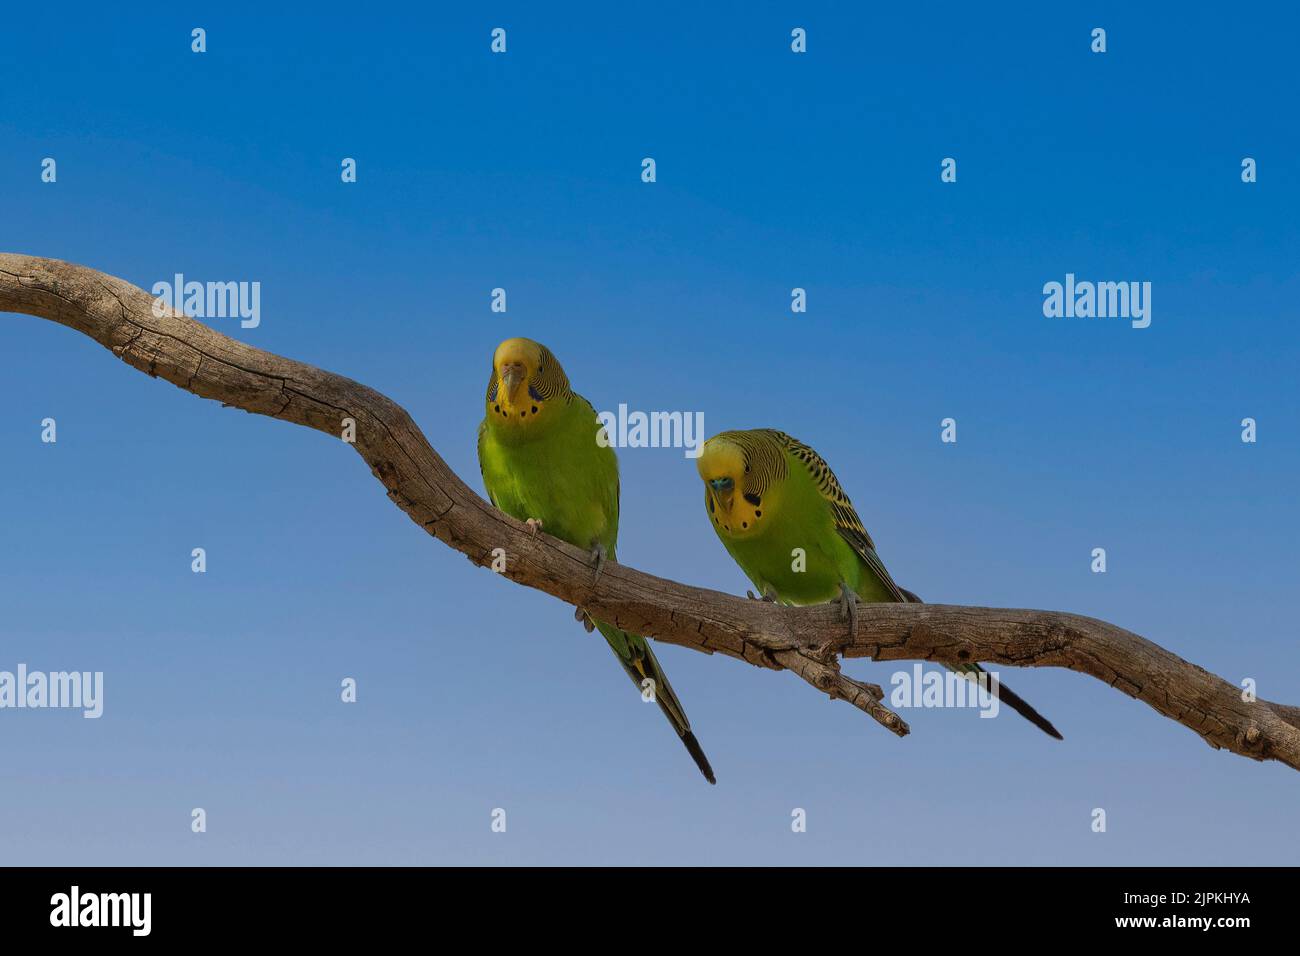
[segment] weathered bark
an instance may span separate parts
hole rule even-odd
[[[341,437],[347,417],[356,421],[355,446],[394,501],[422,528],[486,568],[496,547],[506,550],[506,578],[552,595],[629,630],[707,653],[721,653],[765,668],[788,669],[831,697],[848,700],[900,737],[908,726],[882,703],[881,688],[849,679],[839,671],[841,656],[1063,667],[1089,674],[1195,731],[1212,746],[1260,760],[1274,759],[1300,770],[1300,708],[1243,699],[1240,689],[1135,634],[1099,620],[1065,613],[922,604],[860,604],[856,634],[851,634],[837,607],[788,608],[688,586],[609,562],[597,578],[586,553],[501,514],[466,486],[448,467],[403,409],[373,389],[332,373],[243,344],[168,308],[157,317],[152,295],[126,282],[82,266],[44,258],[0,253],[0,309],[49,319],[88,335],[131,366],[206,398]]]

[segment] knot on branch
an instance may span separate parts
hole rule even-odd
[[[1243,750],[1251,751],[1262,750],[1263,736],[1255,721],[1252,719],[1247,728],[1237,735],[1239,747]]]

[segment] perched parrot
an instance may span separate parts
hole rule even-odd
[[[851,621],[856,623],[856,602],[922,602],[916,595],[899,587],[885,568],[866,529],[827,463],[810,447],[775,429],[723,432],[706,441],[696,464],[705,486],[705,504],[711,522],[723,545],[765,599],[798,606],[840,600]],[[1051,723],[1004,685],[998,684],[998,698],[1053,738],[1063,739]],[[975,663],[951,668],[970,677],[983,672]],[[795,549],[802,549],[807,563],[802,571],[793,570]]]
[[[616,453],[609,443],[597,441],[602,427],[591,404],[572,390],[561,364],[546,347],[529,339],[513,338],[502,342],[495,353],[486,394],[486,416],[478,431],[478,454],[484,485],[492,504],[502,511],[575,546],[591,550],[597,573],[605,560],[615,558],[619,516],[620,486]],[[716,783],[714,773],[693,732],[685,713],[646,639],[600,621],[588,620],[580,609],[577,616],[589,628],[599,630],[631,679],[643,693],[647,686],[709,784]]]

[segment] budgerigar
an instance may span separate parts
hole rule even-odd
[[[706,441],[696,464],[705,486],[705,504],[709,519],[727,551],[766,599],[799,606],[841,600],[851,620],[856,621],[855,602],[921,602],[916,595],[899,587],[889,575],[860,519],[828,464],[810,447],[775,429],[723,432]],[[1062,738],[1052,724],[1004,685],[998,684],[998,699],[1056,739]],[[978,664],[955,665],[957,672],[974,675],[983,671]],[[794,558],[797,549],[802,549],[803,567]]]
[[[478,453],[484,484],[492,504],[502,511],[575,546],[591,550],[597,575],[605,559],[614,559],[618,532],[620,487],[616,453],[608,442],[597,441],[601,425],[591,404],[573,391],[559,362],[546,347],[526,338],[512,338],[500,344],[495,353],[486,395],[486,415],[478,434]],[[646,639],[598,620],[583,622],[598,629],[631,679],[644,693],[648,688],[708,782],[715,783],[714,773],[691,728],[685,713]]]

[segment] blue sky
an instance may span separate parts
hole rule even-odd
[[[0,249],[77,261],[147,287],[169,276],[261,282],[261,327],[214,318],[221,332],[368,383],[407,407],[448,463],[478,487],[474,442],[492,349],[508,335],[545,341],[597,408],[703,411],[707,430],[778,426],[816,447],[836,469],[898,582],[933,601],[1076,611],[1128,627],[1234,682],[1254,676],[1264,698],[1300,702],[1300,656],[1291,597],[1297,569],[1296,304],[1300,291],[1293,9],[1180,7],[1176,17],[1111,3],[871,9],[849,3],[700,5],[354,9],[286,16],[260,5],[14,8],[0,37]],[[473,568],[394,509],[359,457],[319,433],[220,407],[129,370],[88,339],[38,319],[5,315],[0,343],[1,668],[104,670],[105,714],[0,710],[0,861],[12,863],[771,863],[972,864],[1296,863],[1295,772],[1212,751],[1192,733],[1086,676],[1048,669],[1002,675],[1065,733],[1056,743],[1011,714],[993,721],[950,710],[907,711],[914,734],[901,742],[793,678],[667,646],[658,651],[720,779],[705,786],[670,732],[560,602]],[[676,449],[624,449],[621,560],[650,572],[737,593],[747,586],[705,522],[695,467]],[[1065,277],[1152,282],[1152,323],[1043,317],[1041,288]],[[854,662],[850,672],[885,683],[897,666]],[[508,53],[489,53],[491,28],[507,29]],[[489,311],[491,288],[507,288],[508,313]],[[807,314],[789,312],[793,287],[808,289]],[[1107,548],[1107,574],[1089,572],[1092,548]],[[359,681],[357,704],[338,701],[345,676]],[[958,420],[958,443],[939,442],[942,418]],[[192,548],[208,550],[208,573],[190,573]],[[190,833],[191,808],[207,810],[208,833]],[[39,441],[43,418],[58,420],[58,444]],[[789,51],[794,26],[808,30],[808,53]],[[341,158],[357,159],[358,182],[340,182]],[[1092,28],[1107,29],[1107,53],[1089,52]],[[957,183],[940,183],[942,158],[958,160]],[[1258,160],[1258,183],[1241,182],[1242,157]],[[208,53],[189,51],[194,26],[206,28]],[[57,159],[58,182],[40,182],[42,158]],[[489,832],[494,807],[507,809],[507,833]],[[1246,416],[1258,420],[1258,443],[1239,440]],[[792,808],[807,810],[808,832],[791,833]],[[657,183],[639,180],[645,156],[657,159]],[[1094,807],[1107,809],[1107,833],[1090,831]]]

